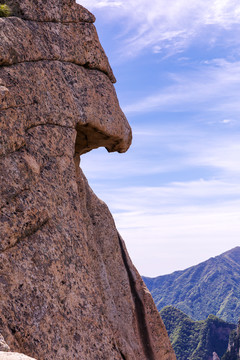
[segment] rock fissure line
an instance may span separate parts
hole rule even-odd
[[[65,64],[72,64],[78,66],[84,67],[84,68],[89,70],[98,71],[101,73],[102,73],[108,77],[111,82],[113,82],[110,78],[107,72],[100,69],[96,67],[93,67],[89,66],[89,62],[85,63],[77,63],[79,62],[61,60],[61,58],[40,58],[42,59],[31,60],[27,60],[9,63],[0,63],[0,66],[3,67],[7,67],[16,65],[20,64],[29,63],[34,63],[46,61],[49,62],[57,62],[55,61]]]
[[[2,110],[0,107],[0,112],[3,111],[5,111],[11,109],[19,109],[29,106],[36,104],[33,102],[31,102],[31,103],[19,105],[14,106],[10,106],[6,108],[2,108]]]
[[[18,237],[14,243],[9,246],[5,248],[0,250],[0,254],[12,249],[13,248],[23,240],[24,238],[29,237],[34,234],[41,229],[47,224],[50,219],[51,218],[47,218],[42,221],[34,226],[30,229],[26,231],[25,232],[22,236]]]
[[[16,15],[12,15],[24,21],[26,21],[36,23],[41,23],[58,24],[82,24],[92,24],[95,22],[93,21],[83,21],[85,20],[77,21],[66,21],[48,20],[35,20],[22,17]]]
[[[120,350],[120,354],[123,360],[126,360],[126,358],[122,352]]]
[[[144,306],[136,288],[135,281],[129,267],[127,258],[122,242],[120,235],[118,234],[119,243],[121,251],[123,261],[128,275],[130,285],[132,296],[134,300],[136,311],[138,326],[139,330],[139,334],[142,341],[142,345],[147,359],[150,360],[154,360],[154,356],[150,342],[150,337],[148,331],[147,324],[145,316]]]
[[[0,154],[0,159],[8,156],[16,152],[18,152],[24,148],[25,146],[26,148],[26,144],[25,142],[23,143],[16,148],[5,152],[6,153]]]
[[[34,124],[27,128],[26,127],[26,132],[32,129],[33,128],[45,126],[52,127],[50,126],[54,127],[58,127],[65,128],[74,129],[75,131],[75,127],[73,126],[68,125],[64,125],[53,123],[42,123],[37,124]]]
[[[6,200],[4,204],[0,207],[0,210],[4,209],[9,203],[10,202],[16,199],[18,196],[26,191],[28,191],[31,189],[28,187],[26,187],[22,189],[21,190],[10,197]],[[6,213],[5,215],[7,216]]]

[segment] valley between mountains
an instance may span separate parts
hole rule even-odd
[[[144,281],[151,293],[163,320],[178,360],[236,360],[240,359],[239,323],[237,327],[240,317],[240,247],[236,247],[220,255],[182,271],[177,271],[171,274],[157,277],[155,278],[143,277]]]

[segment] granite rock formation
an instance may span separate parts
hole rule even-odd
[[[228,348],[226,352],[222,358],[222,360],[239,360],[240,358],[240,321],[239,319],[237,327],[230,335],[229,339]]]
[[[220,360],[216,352],[213,352],[213,356],[212,360]]]
[[[12,351],[24,353],[39,360],[62,359],[95,360],[172,360],[176,359],[161,319],[150,295],[128,256],[124,243],[117,231],[112,217],[106,205],[94,195],[79,165],[81,155],[102,145],[109,151],[125,152],[131,144],[131,130],[126,119],[119,106],[113,85],[115,79],[94,27],[94,16],[72,0],[22,0],[8,1],[13,16],[0,19],[1,34],[0,49],[0,108],[1,120],[0,166],[1,171],[0,264],[0,332]],[[6,351],[4,359],[26,359]]]

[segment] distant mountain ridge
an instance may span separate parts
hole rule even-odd
[[[195,320],[202,320],[207,319],[208,315],[212,314],[230,323],[237,323],[240,317],[240,246],[235,248],[215,257],[182,271],[177,271],[171,274],[153,278],[143,277],[144,282],[150,291],[157,307],[159,311],[164,307],[168,305],[172,305],[181,310],[190,317]]]
[[[236,325],[228,323],[210,314],[206,320],[198,321],[194,321],[180,310],[177,309],[172,306],[167,306],[162,309],[160,313],[165,325],[174,350],[176,354],[177,360],[212,360],[223,356],[227,349],[229,336],[231,332],[236,328]],[[229,360],[234,360],[230,356]],[[215,357],[217,353],[219,357]]]

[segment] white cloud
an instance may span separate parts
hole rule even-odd
[[[211,256],[216,255],[216,249],[220,253],[233,247],[239,245],[240,227],[240,186],[233,183],[213,180],[209,181],[200,180],[193,182],[174,183],[159,187],[138,187],[110,190],[102,194],[112,210],[118,229],[125,240],[131,256],[140,273],[149,276],[155,276],[178,269],[182,269],[204,260]]]
[[[134,130],[134,144],[127,154],[107,154],[102,150],[88,153],[82,158],[83,169],[97,194],[109,205],[121,234],[126,241],[131,257],[142,274],[151,276],[169,272],[195,264],[239,244],[240,226],[240,188],[239,184],[240,170],[239,156],[240,150],[239,140],[240,90],[240,62],[235,61],[231,57],[233,47],[240,42],[238,35],[240,24],[240,0],[123,0],[82,0],[78,1],[95,14],[100,23],[109,22],[113,27],[112,38],[118,32],[117,45],[126,62],[130,56],[136,56],[145,50],[158,54],[169,55],[181,52],[196,42],[202,50],[209,45],[224,57],[222,48],[227,49],[228,61],[221,59],[203,62],[193,69],[190,51],[177,59],[189,65],[190,70],[183,69],[181,73],[169,73],[169,85],[160,87],[158,91],[134,101],[130,100],[124,107],[125,112],[133,115],[152,111],[193,112],[192,127],[183,122],[177,126],[175,121],[170,125],[171,119],[164,121],[165,125],[159,124],[164,114],[159,112],[159,122],[151,120],[151,114],[147,117],[147,121]],[[165,185],[162,176],[175,171],[178,177],[178,170],[187,180],[171,181],[165,175]],[[209,168],[202,176],[196,169]],[[231,126],[237,131],[226,133]],[[143,184],[146,178],[146,185],[137,186],[138,181]],[[198,115],[199,123],[193,125]],[[160,57],[152,54],[155,60]],[[157,65],[153,70],[157,74]],[[153,187],[151,181],[158,185]],[[220,127],[227,131],[219,131]]]
[[[209,207],[200,206],[196,207],[176,209],[175,213],[161,214],[138,214],[131,213],[115,214],[116,223],[119,230],[126,242],[131,257],[136,266],[141,274],[147,276],[157,276],[189,267],[232,248],[239,245],[240,228],[239,224],[240,220],[240,210],[239,212],[240,200],[234,204],[225,205],[221,204]]]
[[[235,122],[231,119],[224,119],[220,121],[221,123],[226,124],[234,123]]]
[[[125,45],[122,49],[123,56],[135,56],[144,49],[151,47],[154,49],[167,49],[170,53],[182,50],[197,37],[203,35],[205,42],[215,42],[218,35],[218,31],[222,29],[227,31],[234,26],[239,26],[240,20],[240,4],[238,0],[215,0],[211,1],[201,0],[153,0],[149,2],[148,0],[109,1],[87,0],[81,0],[80,3],[104,18],[110,18],[114,21],[124,20],[123,40]],[[206,31],[211,25],[211,32]],[[217,31],[215,33],[213,27],[216,27]]]
[[[123,6],[123,2],[122,1],[108,0],[99,1],[97,0],[82,0],[78,1],[76,1],[80,4],[88,8],[89,10],[109,7],[116,7]]]
[[[210,142],[198,152],[196,148],[192,152],[192,157],[190,156],[188,160],[191,164],[195,163],[196,165],[203,166],[208,166],[216,169],[217,168],[221,170],[225,177],[231,178],[233,176],[239,180],[240,174],[240,161],[239,163],[240,146],[239,142],[235,142],[234,139],[226,141],[224,139],[220,139],[223,141],[218,141],[214,144]]]
[[[126,114],[133,113],[139,113],[158,110],[183,111],[189,111],[202,109],[204,103],[204,111],[225,111],[240,112],[240,104],[238,95],[240,91],[240,62],[231,62],[221,59],[216,60],[200,65],[194,70],[186,72],[183,74],[169,74],[169,79],[173,84],[162,89],[156,93],[148,96],[134,103],[123,106],[123,109]]]
[[[131,183],[133,184],[139,179],[146,178],[146,185],[154,181],[154,183],[161,183],[163,175],[167,175],[168,179],[172,177],[171,173],[175,173],[175,178],[178,178],[177,172],[184,172],[188,179],[196,180],[196,170],[200,177],[212,178],[216,180],[229,183],[226,187],[232,188],[231,181],[236,184],[240,179],[240,166],[239,157],[240,149],[238,128],[231,130],[228,135],[224,128],[230,124],[220,125],[217,123],[210,127],[206,126],[191,127],[191,124],[150,124],[150,123],[134,128],[133,133],[134,140],[131,149],[125,154],[109,153],[104,149],[95,150],[83,156],[81,162],[81,166],[86,174],[88,179],[96,185],[111,181],[111,188],[116,189],[118,183],[123,181],[127,184]],[[219,126],[223,129],[219,132]],[[202,188],[204,183],[200,183]]]
[[[121,6],[122,6],[122,2],[114,1],[101,1],[97,3],[96,6],[97,8],[110,7],[117,7],[117,8]]]
[[[118,160],[113,153],[113,159],[108,153],[105,158],[101,150],[98,158],[94,158],[97,151],[82,157],[88,168],[82,167],[87,173],[87,177],[94,182],[94,190],[108,205],[114,216],[118,229],[125,240],[131,256],[140,273],[144,275],[153,276],[188,267],[233,247],[239,245],[240,227],[240,171],[239,156],[240,150],[238,136],[228,138],[224,135],[212,137],[202,132],[177,128],[166,126],[155,128],[155,132],[148,128],[137,131],[137,147],[145,146],[150,152],[145,160],[135,150],[127,161],[121,158],[128,155],[118,155]],[[198,179],[187,181],[177,181],[161,184],[161,174],[159,178],[160,185],[124,186],[122,182],[123,178],[127,184],[132,176],[141,177],[152,172],[156,171],[154,176],[156,180],[158,159],[154,159],[157,163],[151,162],[151,144],[154,151],[161,152],[156,143],[164,142],[161,146],[175,149],[177,154],[182,153],[181,158],[173,158],[171,162],[167,155],[166,160],[170,168],[161,168],[162,172],[187,167],[190,171],[190,176],[194,177],[194,167],[207,166],[211,169],[219,169],[218,175],[208,179]],[[114,175],[116,181],[110,183],[106,181]],[[91,157],[89,165],[87,158]],[[151,184],[149,178],[146,184]]]
[[[101,195],[115,213],[121,211],[141,214],[148,213],[154,214],[173,213],[187,206],[189,208],[197,206],[201,208],[202,204],[204,207],[215,204],[226,203],[226,198],[228,203],[234,203],[235,199],[240,199],[240,185],[234,182],[219,180],[209,180],[199,179],[199,180],[184,182],[175,182],[165,185],[152,187],[142,186],[136,187],[136,186],[103,190]]]

